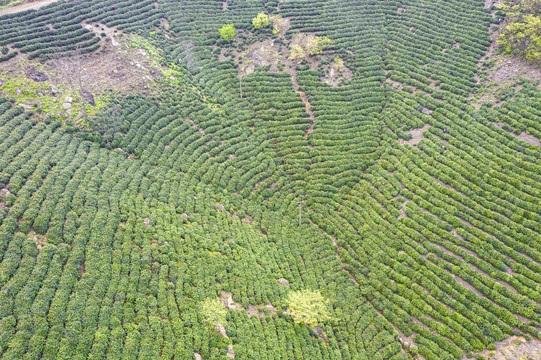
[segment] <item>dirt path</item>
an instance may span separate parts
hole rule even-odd
[[[28,2],[16,5],[11,7],[3,8],[0,9],[0,16],[4,15],[17,13],[22,12],[28,10],[36,10],[47,5],[60,1],[61,0],[38,0],[36,1]]]
[[[287,70],[290,73],[294,89],[294,90],[300,97],[311,120],[311,123],[307,131],[304,136],[305,140],[306,140],[308,136],[314,129],[316,119],[311,109],[311,105],[308,99],[306,94],[300,88],[296,75],[296,71],[292,68]]]

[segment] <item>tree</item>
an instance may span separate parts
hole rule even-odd
[[[344,65],[344,63],[342,59],[338,56],[337,55],[334,59],[334,65],[336,69],[337,70],[339,71]]]
[[[541,8],[541,0],[517,0],[513,1],[507,1],[501,8],[506,12],[507,24],[505,28],[499,37],[498,42],[507,53],[516,54],[532,62],[541,62],[541,18],[540,14]]]
[[[296,62],[302,60],[306,55],[306,53],[302,46],[298,44],[296,44],[291,47],[289,56],[288,58]]]
[[[252,21],[253,26],[257,29],[262,28],[269,26],[269,16],[268,16],[262,12],[260,12]]]
[[[224,40],[230,41],[234,39],[236,35],[235,28],[233,24],[228,24],[230,25],[225,25],[219,30],[220,34]]]
[[[201,313],[205,322],[210,325],[217,327],[224,324],[226,321],[227,310],[220,302],[218,298],[212,299],[209,298],[202,302],[201,307]]]
[[[303,323],[311,327],[315,326],[319,323],[323,321],[332,319],[328,307],[329,301],[324,298],[319,291],[300,290],[300,291],[289,292],[287,300],[287,306],[296,323],[302,324]]]
[[[307,36],[303,34],[299,34],[296,38],[295,43],[291,46],[290,51],[289,59],[295,61],[299,61],[308,56],[309,55],[311,56],[321,54],[324,48],[336,43],[334,41],[327,37],[311,36],[313,35]]]
[[[310,36],[308,39],[308,43],[306,47],[307,48],[307,52],[311,55],[315,55],[320,54],[322,53],[323,49],[331,45],[335,44],[335,42],[329,38],[328,37]]]
[[[269,17],[273,24],[273,34],[277,36],[282,35],[284,34],[287,29],[286,22],[280,15],[272,15]]]

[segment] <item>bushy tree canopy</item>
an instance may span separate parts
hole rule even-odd
[[[236,35],[235,28],[233,24],[223,25],[219,32],[222,38],[228,41],[230,41],[234,39]]]
[[[541,0],[524,0],[516,1],[508,1],[503,5],[502,9],[506,12],[507,24],[499,38],[498,43],[501,44],[506,52],[519,55],[532,62],[541,62],[541,18],[540,14],[541,6]]]
[[[319,323],[326,320],[330,320],[331,316],[328,307],[329,301],[324,298],[319,291],[300,290],[300,291],[289,292],[287,300],[288,307],[296,323],[303,323],[311,327],[315,326]]]
[[[210,325],[215,326],[224,324],[226,320],[227,311],[225,307],[221,304],[218,298],[212,299],[209,298],[201,303],[201,313],[203,316],[205,322]]]
[[[265,14],[262,12],[260,12],[252,21],[253,26],[258,29],[259,28],[263,28],[269,26],[269,16]]]

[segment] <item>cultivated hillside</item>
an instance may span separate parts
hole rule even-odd
[[[476,0],[68,0],[29,2],[0,0],[0,105],[0,359],[369,359],[541,359],[541,72],[539,66],[502,53],[496,41],[507,22],[499,2]]]

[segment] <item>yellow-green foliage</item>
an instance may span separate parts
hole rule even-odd
[[[306,55],[306,53],[302,46],[298,44],[296,44],[291,47],[289,57],[290,60],[297,61],[302,60]]]
[[[325,48],[336,43],[328,37],[310,36],[308,42],[307,49],[310,54],[310,55],[314,55],[321,54],[324,48]]]
[[[317,55],[322,53],[323,49],[336,43],[328,37],[326,37],[299,35],[297,38],[298,43],[291,46],[290,51],[289,59],[296,61],[302,60],[304,58],[309,55]]]
[[[329,301],[324,298],[319,291],[300,290],[302,291],[293,291],[288,294],[287,302],[287,306],[296,323],[303,323],[311,327],[315,326],[319,323],[327,320],[331,320],[331,316],[328,308]]]
[[[227,311],[225,307],[221,304],[218,298],[213,299],[208,298],[201,303],[201,314],[205,322],[210,325],[214,326],[221,325],[225,324],[226,320]]]
[[[334,65],[337,70],[340,70],[344,65],[344,61],[338,56],[337,55],[334,59]]]
[[[282,35],[284,34],[281,34],[287,30],[285,20],[279,15],[272,15],[269,17],[273,24],[273,34],[277,36]]]
[[[26,0],[14,0],[4,5],[0,6],[0,8],[5,8],[10,7],[16,5],[25,1]]]
[[[532,62],[541,62],[541,18],[540,14],[541,6],[541,0],[523,0],[521,1],[508,1],[501,8],[506,12],[507,24],[504,30],[500,35],[498,43],[501,44],[506,52],[519,55]]]
[[[233,24],[223,25],[219,32],[223,39],[230,41],[234,39],[236,35],[235,28]]]
[[[269,26],[269,16],[265,14],[262,12],[260,12],[252,21],[253,26],[256,28],[263,28]]]

